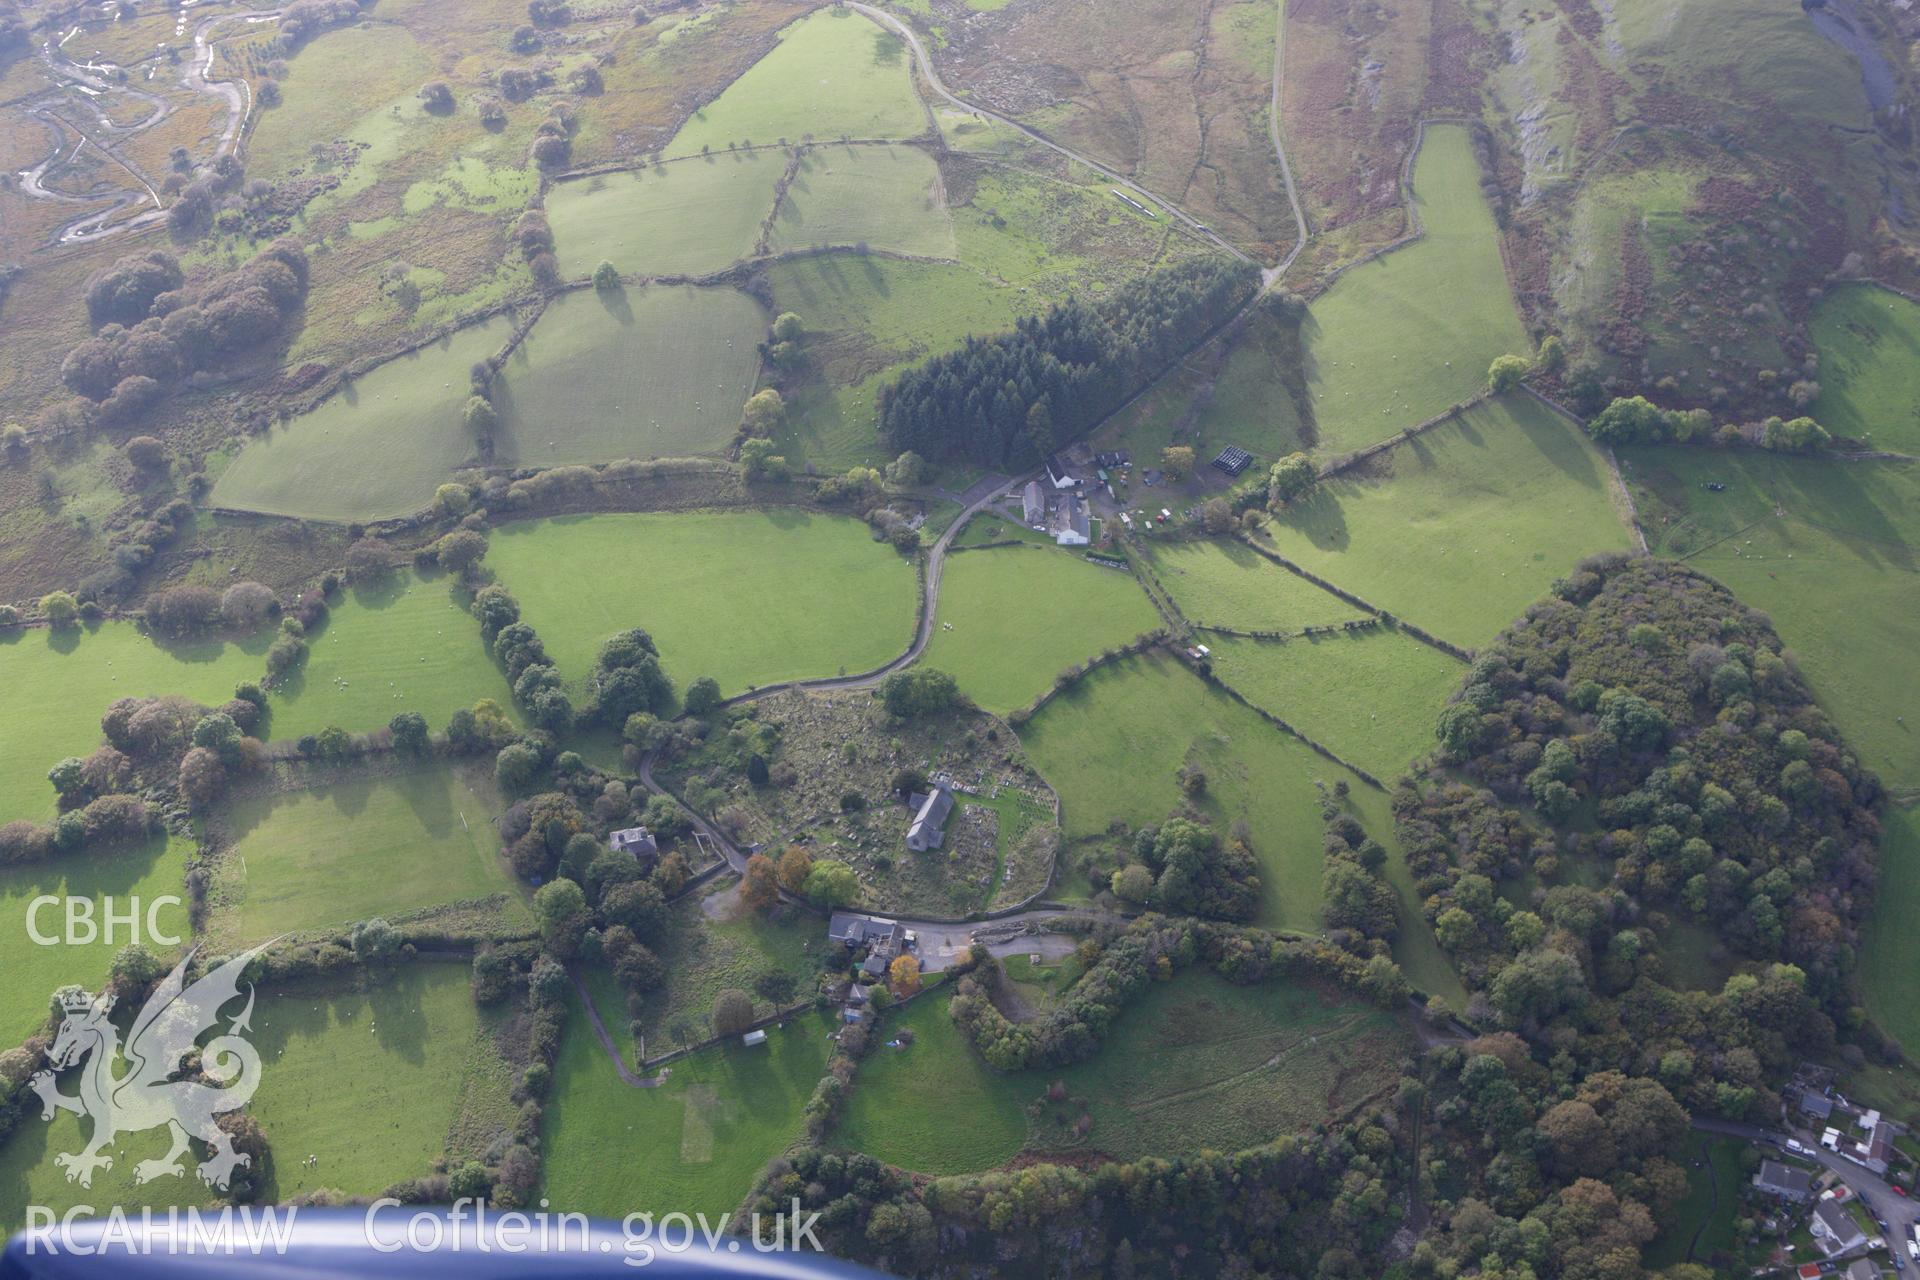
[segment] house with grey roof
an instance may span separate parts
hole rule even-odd
[[[629,854],[642,863],[651,863],[658,855],[657,842],[646,826],[614,831],[609,834],[609,843],[613,852]]]
[[[1864,1243],[1868,1237],[1842,1203],[1828,1198],[1817,1205],[1809,1225],[1811,1233],[1829,1255],[1845,1252]]]
[[[1812,1193],[1810,1175],[1806,1171],[1788,1166],[1779,1161],[1763,1160],[1759,1171],[1752,1180],[1752,1185],[1762,1193],[1792,1202],[1800,1202],[1809,1199]]]
[[[1800,1094],[1800,1107],[1805,1114],[1824,1121],[1830,1117],[1834,1108],[1833,1101],[1822,1093],[1812,1089],[1803,1089]]]
[[[1066,496],[1056,501],[1050,526],[1050,531],[1058,546],[1086,546],[1090,541],[1090,517],[1088,505],[1084,500],[1076,496]]]
[[[1880,1268],[1869,1258],[1860,1258],[1851,1263],[1842,1273],[1846,1280],[1880,1280],[1881,1274]]]
[[[830,917],[828,935],[830,941],[838,942],[849,948],[879,944],[891,947],[904,939],[905,930],[897,921],[854,912],[836,911]]]
[[[1869,1112],[1862,1122],[1866,1137],[1844,1144],[1840,1154],[1874,1173],[1884,1176],[1888,1171],[1894,1134],[1889,1124],[1880,1118],[1878,1111]],[[1873,1121],[1869,1126],[1865,1120]]]
[[[908,848],[915,852],[924,852],[940,848],[944,841],[944,825],[953,807],[952,793],[946,781],[940,780],[934,783],[931,794],[921,795],[917,793],[910,798],[910,805],[915,815],[909,825],[906,840]]]

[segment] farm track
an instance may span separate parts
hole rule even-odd
[[[960,529],[1010,487],[1020,485],[1038,473],[1034,472],[1010,480],[997,474],[984,477],[959,496],[965,508],[929,550],[922,583],[920,614],[914,639],[906,651],[882,666],[857,675],[792,681],[758,688],[724,701],[727,706],[747,703],[791,689],[830,691],[869,688],[919,659],[931,640],[940,584],[947,552]]]
[[[1012,117],[954,94],[940,77],[930,55],[915,31],[895,16],[856,0],[846,0],[848,6],[898,34],[910,47],[919,70],[933,93],[955,108],[992,119],[1055,152],[1097,172],[1131,192],[1162,207],[1189,230],[1240,261],[1252,263],[1254,258],[1224,239],[1177,204],[1158,195],[1109,166],[1067,146]],[[1293,248],[1275,265],[1262,267],[1263,291],[1274,288],[1307,245],[1309,230],[1285,149],[1279,122],[1283,73],[1285,0],[1277,0],[1281,8],[1276,25],[1276,44],[1268,131],[1277,157],[1297,231]]]
[[[570,970],[569,975],[589,1022],[622,1081],[631,1087],[647,1089],[657,1088],[664,1082],[662,1076],[639,1076],[627,1066],[590,995],[585,983],[578,973]]]
[[[974,102],[963,99],[951,91],[940,77],[932,59],[918,35],[909,26],[893,15],[857,0],[845,0],[848,6],[901,37],[912,51],[915,62],[930,90],[947,104],[972,114],[983,116],[1014,130],[1030,140],[1091,169],[1145,201],[1150,201],[1164,209],[1190,231],[1222,251],[1244,262],[1255,263],[1252,257],[1211,230],[1176,204],[1156,194],[1103,163],[1064,145],[1016,119]]]
[[[1363,1015],[1353,1014],[1341,1019],[1335,1025],[1322,1031],[1300,1035],[1277,1048],[1268,1058],[1252,1066],[1225,1076],[1142,1098],[1130,1104],[1128,1110],[1140,1112],[1185,1101],[1195,1097],[1224,1091],[1247,1079],[1280,1066],[1284,1060],[1304,1047],[1316,1045],[1322,1036],[1336,1036],[1347,1032],[1360,1021]],[[1275,1032],[1264,1032],[1214,1043],[1224,1045],[1271,1037]]]
[[[1285,41],[1286,0],[1277,0],[1279,8],[1275,31],[1275,52],[1269,120],[1270,137],[1277,156],[1296,227],[1295,245],[1278,264],[1267,271],[1266,285],[1271,290],[1290,268],[1306,246],[1310,233],[1284,146],[1281,123]]]

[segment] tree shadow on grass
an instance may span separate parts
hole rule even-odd
[[[391,780],[423,830],[429,834],[437,837],[450,835],[461,820],[459,806],[453,791],[454,778],[441,768],[434,768]],[[469,818],[467,830],[471,831],[473,821]]]
[[[1304,537],[1318,550],[1336,552],[1346,551],[1352,539],[1340,498],[1334,490],[1349,482],[1336,482],[1318,488],[1304,500],[1297,499],[1289,504],[1277,522]]]
[[[426,985],[424,971],[413,969],[399,972],[373,986],[368,995],[371,1016],[375,1017],[374,1036],[383,1052],[413,1066],[423,1065],[426,1060],[425,1046],[428,1034],[436,1029],[428,1026],[422,1007]]]
[[[67,897],[126,897],[150,873],[169,848],[169,837],[161,835],[142,840],[117,842],[108,846],[85,849],[76,855],[0,870],[0,891],[13,882],[48,889],[57,883]]]
[[[770,507],[761,512],[761,517],[775,528],[787,532],[802,530],[810,526],[814,518],[813,513],[798,507]]]
[[[1552,463],[1560,472],[1584,488],[1598,490],[1605,487],[1607,480],[1602,473],[1602,465],[1594,449],[1582,448],[1573,425],[1543,410],[1538,414],[1525,411],[1512,413],[1511,418],[1541,457]],[[1465,426],[1471,415],[1464,415],[1459,421]]]
[[[1874,473],[1866,468],[1903,464],[1849,463],[1783,459],[1775,469],[1775,487],[1790,515],[1823,530],[1872,567],[1913,572],[1916,568],[1915,552],[1909,534],[1882,507],[1886,492],[1869,486],[1860,477]],[[1848,522],[1843,526],[1827,522],[1831,512],[1846,512]]]
[[[623,327],[631,327],[635,321],[634,313],[627,295],[627,290],[625,284],[609,289],[594,288],[593,293],[603,311]]]
[[[864,272],[868,287],[878,296],[882,298],[890,297],[891,291],[890,282],[873,257],[856,249],[854,255]]]

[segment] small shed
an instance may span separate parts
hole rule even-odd
[[[768,1037],[765,1029],[754,1029],[742,1035],[742,1045],[747,1046],[753,1046],[765,1043]]]

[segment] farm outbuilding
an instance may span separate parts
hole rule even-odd
[[[1248,451],[1237,446],[1228,446],[1213,459],[1211,465],[1231,477],[1238,477],[1252,462],[1252,456]]]
[[[1045,527],[1047,516],[1047,507],[1046,498],[1037,479],[1029,482],[1023,490],[1022,497],[1023,521],[1029,528],[1040,529]]]

